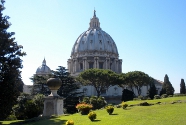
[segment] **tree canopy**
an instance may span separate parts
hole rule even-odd
[[[126,85],[130,88],[132,92],[134,92],[133,87],[136,88],[137,92],[138,92],[138,96],[142,95],[141,94],[141,90],[142,86],[146,86],[150,84],[150,80],[151,80],[148,74],[143,73],[145,72],[137,71],[131,71],[133,72],[129,72],[125,74],[121,74],[122,80],[121,84],[120,85],[120,86],[125,85],[126,87]]]
[[[80,88],[79,84],[76,83],[74,78],[70,76],[70,74],[68,73],[66,68],[62,66],[57,66],[59,67],[55,70],[57,71],[51,71],[54,73],[52,73],[54,77],[59,78],[61,79],[62,83],[61,87],[59,88],[57,94],[65,98],[64,103],[64,107],[67,111],[67,113],[73,113],[77,112],[77,109],[75,107],[79,102],[79,97],[83,92],[76,91]]]
[[[185,79],[181,79],[180,88],[180,94],[185,94],[186,93],[186,89],[184,88],[186,88],[184,80]]]
[[[170,83],[168,75],[166,74],[164,78],[164,81],[161,92],[160,91],[160,95],[165,94],[169,95],[173,95],[174,93],[174,89],[171,83]]]
[[[75,79],[84,85],[90,85],[94,87],[95,87],[97,94],[98,98],[101,94],[101,90],[102,91],[106,89],[108,89],[108,87],[112,85],[116,85],[118,82],[118,78],[119,76],[114,72],[110,70],[102,69],[90,69],[86,70],[80,73],[80,75]]]
[[[23,84],[21,77],[21,73],[20,69],[22,68],[22,61],[20,57],[21,57],[27,54],[26,53],[21,51],[23,47],[23,46],[17,44],[17,42],[15,42],[15,38],[12,36],[16,33],[12,32],[7,32],[7,31],[11,24],[8,21],[9,17],[7,16],[3,16],[3,10],[5,9],[4,4],[5,0],[1,0],[0,5],[0,90],[1,94],[0,101],[0,120],[2,120],[6,118],[10,113],[12,109],[12,107],[16,102],[16,100],[19,94],[19,90],[21,90],[20,85],[24,85]]]

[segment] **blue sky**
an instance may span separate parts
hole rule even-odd
[[[140,0],[68,0],[7,0],[5,4],[6,9],[2,14],[10,16],[9,20],[12,24],[8,31],[15,32],[15,37],[18,44],[23,45],[23,49],[27,54],[27,56],[23,57],[23,62],[22,77],[25,84],[32,84],[29,78],[35,73],[37,68],[41,65],[45,56],[48,67],[49,66],[53,71],[59,66],[63,66],[67,67],[67,61],[70,57],[72,47],[75,41],[80,34],[88,29],[90,20],[91,17],[92,19],[94,7],[96,10],[96,14],[100,21],[101,28],[109,34],[114,40],[117,46],[120,58],[124,61],[122,67],[123,73],[136,70],[144,72],[156,79],[163,81],[166,73],[169,77],[169,79],[178,94],[179,93],[181,78],[186,79],[186,0]]]

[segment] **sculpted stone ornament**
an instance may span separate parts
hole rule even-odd
[[[59,96],[57,93],[57,91],[60,87],[62,84],[61,80],[58,78],[51,78],[47,80],[47,84],[50,90],[51,90],[51,94],[48,96]]]
[[[44,105],[43,116],[47,116],[56,115],[58,116],[64,114],[63,111],[63,102],[64,98],[60,97],[57,93],[57,91],[60,87],[62,84],[61,80],[58,78],[51,78],[47,80],[47,84],[50,90],[51,90],[51,94],[47,97],[45,98]]]

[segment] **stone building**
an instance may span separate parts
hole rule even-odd
[[[81,72],[87,69],[93,68],[106,69],[110,69],[115,72],[117,73],[121,73],[122,71],[122,59],[119,59],[119,56],[116,44],[115,43],[111,36],[100,28],[100,23],[98,17],[96,17],[96,13],[95,10],[93,16],[90,21],[88,30],[87,30],[80,35],[75,42],[71,53],[70,59],[68,59],[68,65],[69,73],[70,73],[74,76],[76,76]]]
[[[104,69],[109,69],[117,73],[122,73],[122,59],[119,59],[119,55],[116,44],[110,35],[101,29],[99,20],[97,16],[96,17],[96,12],[94,9],[94,13],[93,16],[90,20],[89,26],[88,30],[84,31],[76,40],[72,48],[71,55],[67,62],[69,73],[71,73],[71,75],[76,77],[81,72],[87,69],[95,68]],[[110,97],[114,97],[121,96],[122,94],[123,89],[131,89],[127,87],[122,88],[116,85],[115,86],[111,86],[107,88],[101,92],[101,96]],[[95,88],[91,86],[82,86],[80,91],[83,91],[85,96],[88,96],[97,95]],[[141,95],[146,97],[149,87],[150,86],[143,86],[141,90],[142,91]],[[156,88],[157,87],[158,87],[157,94],[160,91],[162,84],[161,82],[155,81]],[[134,87],[133,90],[136,96],[138,96],[137,91]]]
[[[33,93],[34,94],[38,93],[42,90],[40,89],[44,89],[42,87],[48,91],[49,91],[48,86],[46,85],[41,86],[43,85],[41,84],[33,83],[33,85],[24,85],[23,88],[23,92],[25,93],[29,93],[29,94]],[[44,59],[41,66],[38,67],[35,74],[34,75],[34,76],[39,75],[37,76],[41,76],[47,79],[50,77],[48,75],[52,74],[51,73],[51,69],[46,65],[46,61],[44,57]]]

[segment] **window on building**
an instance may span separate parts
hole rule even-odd
[[[103,69],[103,62],[99,62],[99,69]]]
[[[83,63],[80,63],[80,70],[83,70]]]
[[[93,68],[93,64],[95,64],[93,62],[89,62],[89,69]]]
[[[101,94],[106,94],[106,89],[103,89],[101,92]]]

